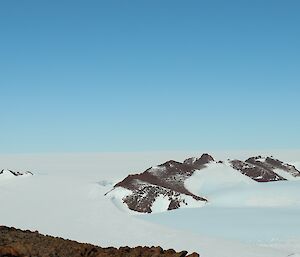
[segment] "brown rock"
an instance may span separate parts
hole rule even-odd
[[[15,257],[21,256],[16,249],[11,246],[0,246],[0,256]]]
[[[113,247],[104,248],[84,243],[79,243],[75,241],[67,240],[50,236],[45,236],[38,233],[39,232],[24,231],[13,228],[9,228],[4,226],[0,226],[0,257],[27,257],[31,256],[40,257],[57,257],[55,256],[64,257],[185,257],[187,253],[186,251],[179,252],[179,253],[172,249],[164,250],[160,247],[144,247],[140,246],[132,248],[125,246],[118,249]],[[198,255],[192,256],[197,257]]]
[[[205,163],[206,164],[214,160],[209,154],[204,154],[199,158],[192,158],[186,159],[183,163],[171,160],[157,166],[152,167],[141,173],[127,176],[126,178],[115,185],[114,188],[121,187],[131,190],[133,193],[127,196],[122,199],[129,209],[139,212],[148,213],[152,213],[151,207],[157,197],[161,195],[164,197],[169,199],[170,203],[167,210],[177,209],[182,205],[186,204],[180,195],[190,196],[196,200],[206,202],[208,200],[200,196],[195,195],[186,189],[184,185],[184,181],[191,176],[197,170],[205,168]]]

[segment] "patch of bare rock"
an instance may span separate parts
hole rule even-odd
[[[267,157],[258,156],[254,157],[251,157],[244,161],[236,160],[231,160],[231,164],[234,169],[239,170],[243,174],[258,182],[271,182],[275,181],[288,180],[276,173],[276,169],[282,170],[288,173],[294,177],[300,177],[300,171],[296,169],[296,167],[292,165],[283,162],[279,160],[272,157]]]

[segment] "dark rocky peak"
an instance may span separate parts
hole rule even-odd
[[[152,213],[152,205],[159,196],[169,200],[169,210],[178,208],[183,205],[187,205],[185,198],[189,198],[189,197],[197,201],[207,202],[206,199],[193,194],[186,189],[183,182],[192,175],[197,170],[205,167],[204,164],[207,164],[214,159],[206,153],[199,158],[195,158],[193,162],[187,161],[187,160],[183,163],[171,160],[159,165],[150,168],[139,174],[130,175],[115,185],[114,188],[120,187],[128,189],[133,193],[122,198],[123,203],[127,204],[128,208],[134,211]]]
[[[202,168],[203,166],[204,165],[209,163],[215,160],[214,159],[211,155],[210,155],[206,153],[205,154],[201,154],[203,155],[199,158],[193,157],[186,159],[183,163],[187,165],[191,166],[197,169],[198,168]]]
[[[172,168],[173,167],[177,167],[181,165],[182,165],[182,163],[174,160],[170,160],[162,164],[158,165],[158,167],[168,167]]]
[[[194,164],[198,158],[196,157],[191,157],[185,160],[184,161],[183,163],[190,166]]]
[[[197,160],[203,163],[204,164],[214,161],[214,158],[210,155],[206,153],[204,154]]]
[[[260,156],[251,157],[244,161],[234,160],[230,161],[231,165],[234,169],[239,170],[243,174],[253,179],[258,182],[270,182],[274,181],[287,180],[287,179],[276,173],[276,169],[282,170],[290,174],[295,177],[300,177],[300,171],[295,168],[295,166],[285,163],[272,157],[265,157],[258,155]]]

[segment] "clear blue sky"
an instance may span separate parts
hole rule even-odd
[[[31,1],[2,0],[0,4],[0,153],[124,151],[187,150],[211,149],[215,150],[232,149],[299,148],[300,139],[300,2],[296,0],[249,0],[229,1],[219,0],[163,1],[159,0],[143,1],[72,1]]]

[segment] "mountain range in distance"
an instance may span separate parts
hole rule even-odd
[[[300,172],[295,166],[281,161],[271,156],[267,157],[258,156],[249,158],[243,161],[237,159],[222,161],[215,161],[211,155],[207,154],[203,154],[200,158],[192,157],[181,162],[170,160],[162,164],[149,168],[142,173],[129,175],[124,179],[116,184],[112,190],[106,194],[124,204],[130,210],[141,213],[151,213],[157,210],[172,210],[184,207],[201,207],[210,202],[211,200],[202,195],[196,194],[190,190],[187,185],[187,181],[192,179],[196,172],[208,172],[212,167],[220,173],[225,169],[230,171],[235,177],[239,177],[242,181],[249,180],[249,183],[261,183],[294,180],[300,179]],[[222,179],[222,175],[220,178],[216,177],[218,179]]]

